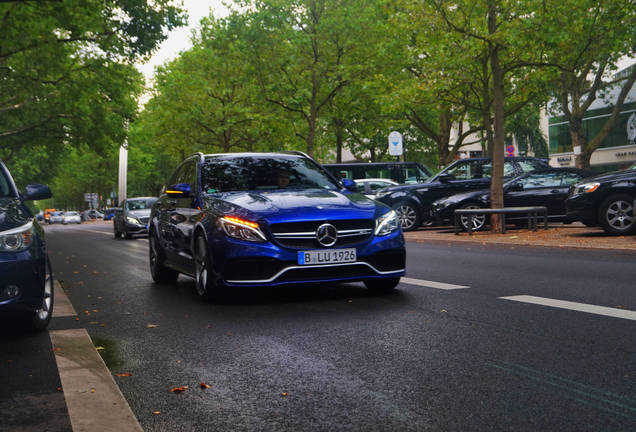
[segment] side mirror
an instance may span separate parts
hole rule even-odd
[[[347,178],[343,178],[342,181],[343,186],[348,190],[355,192],[359,191],[356,185],[355,182]]]
[[[191,195],[191,187],[189,183],[181,183],[179,184],[171,185],[166,188],[165,192],[168,196],[175,197],[187,197]]]
[[[454,178],[452,175],[448,174],[440,174],[442,175],[438,176],[437,180],[442,183],[448,183]]]
[[[22,199],[26,201],[31,200],[40,200],[47,199],[52,197],[52,193],[50,189],[47,185],[39,184],[28,184],[26,187],[26,191]]]
[[[524,189],[524,187],[522,183],[514,183],[509,186],[508,191],[513,191],[511,192],[519,191],[523,191]]]

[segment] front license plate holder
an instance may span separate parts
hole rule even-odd
[[[346,249],[339,249],[298,251],[298,265],[324,265],[357,262],[356,248],[348,248]]]

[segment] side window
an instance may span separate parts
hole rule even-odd
[[[467,180],[472,178],[471,165],[467,162],[458,162],[457,164],[447,170],[445,173],[451,175],[454,179],[459,180]]]
[[[561,186],[569,186],[581,180],[581,176],[579,174],[572,172],[564,172],[563,174],[562,172]]]
[[[533,171],[544,168],[548,168],[549,167],[545,162],[538,160],[518,160],[517,162],[522,172],[525,173]]]
[[[504,161],[504,177],[512,177],[514,174],[514,164],[509,161]],[[487,162],[483,164],[482,169],[483,178],[492,178],[492,162]]]
[[[524,189],[538,188],[553,187],[559,187],[561,184],[561,173],[537,173],[535,174],[531,174],[524,178],[519,181],[524,185]]]

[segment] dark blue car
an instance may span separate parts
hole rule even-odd
[[[396,287],[405,272],[405,246],[397,214],[387,206],[369,199],[355,191],[355,185],[347,179],[340,183],[311,158],[301,153],[238,153],[209,155],[197,154],[187,159],[176,169],[152,210],[149,229],[150,241],[150,268],[153,279],[159,283],[174,282],[180,273],[195,277],[197,294],[203,299],[213,299],[223,288],[249,286],[271,286],[317,282],[363,281],[370,290],[389,291]]]
[[[25,194],[19,193],[11,176],[4,164],[0,161],[0,315],[16,313],[27,319],[27,323],[33,330],[43,330],[48,324],[51,318],[53,306],[53,278],[48,258],[43,230],[24,202],[28,200],[37,200],[52,197],[48,186],[35,184],[27,185]]]

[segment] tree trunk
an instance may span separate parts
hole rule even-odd
[[[575,155],[575,166],[578,168],[582,168],[586,169],[589,168],[589,162],[591,155],[585,157],[583,150],[586,148],[586,138],[582,124],[582,116],[572,115],[569,121],[569,128],[572,144],[574,149],[578,146],[582,150],[580,154]]]
[[[504,151],[505,146],[504,115],[504,104],[505,100],[504,83],[504,73],[500,63],[499,56],[500,45],[495,44],[490,46],[490,62],[493,79],[494,134],[494,146],[492,150],[492,172],[490,194],[491,208],[500,208],[504,206],[503,193]],[[496,32],[496,9],[494,0],[489,0],[488,13],[488,28],[491,35]],[[491,228],[492,232],[497,233],[501,232],[501,216],[493,214],[491,217]]]

